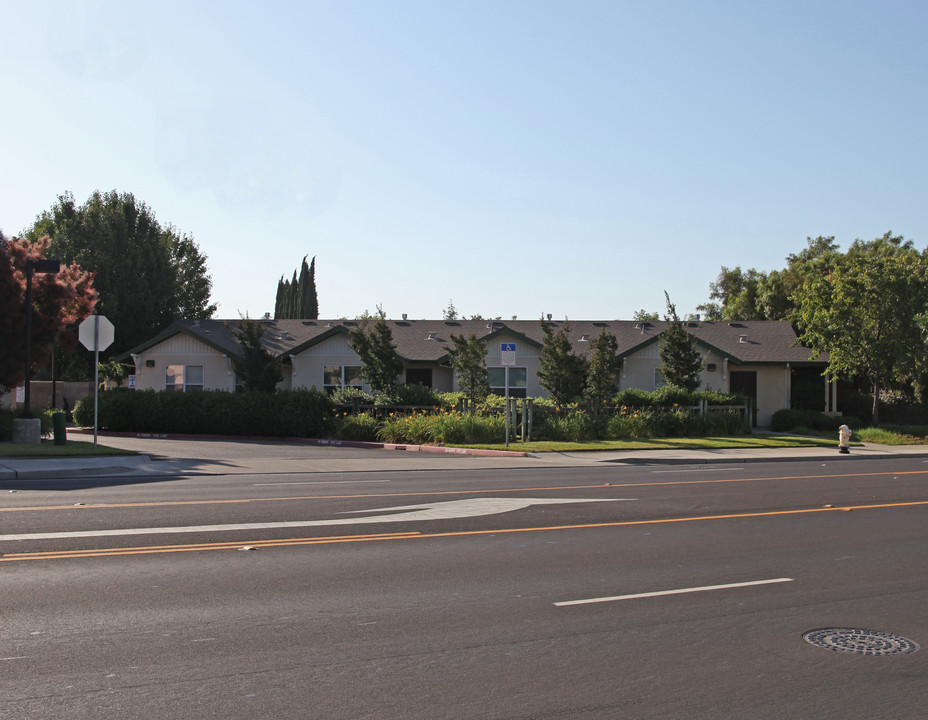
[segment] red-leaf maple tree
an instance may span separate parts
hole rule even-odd
[[[77,265],[62,265],[59,273],[33,273],[32,292],[33,300],[31,350],[32,371],[44,365],[56,344],[60,347],[73,346],[76,342],[76,325],[92,313],[97,301],[97,293],[93,286],[93,273],[84,271]],[[50,240],[46,235],[33,242],[23,238],[8,239],[0,232],[0,391],[8,391],[23,382],[25,378],[26,318],[25,296],[26,292],[26,262],[46,257]]]

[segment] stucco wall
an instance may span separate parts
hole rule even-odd
[[[234,390],[234,375],[230,360],[221,353],[188,335],[178,334],[138,355],[136,363],[136,387],[140,389],[165,390],[166,369],[168,365],[202,365],[204,369],[204,389]],[[148,367],[150,361],[154,366]]]
[[[757,371],[757,426],[762,427],[771,426],[773,413],[780,409],[789,407],[790,399],[790,372],[788,368],[783,366],[744,366],[734,368],[741,371]]]

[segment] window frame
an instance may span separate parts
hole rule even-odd
[[[164,390],[176,392],[201,391],[205,390],[205,366],[201,364],[170,363],[165,365]],[[191,382],[189,369],[199,368],[199,382]],[[174,379],[175,382],[169,383],[169,378]],[[176,369],[180,367],[180,374],[178,375]],[[176,382],[177,377],[180,377],[180,383]],[[170,373],[173,368],[174,372]]]
[[[513,397],[522,398],[527,397],[527,389],[528,371],[527,367],[521,367],[509,366],[510,376],[509,397]],[[506,392],[505,381],[505,371],[507,366],[487,366],[487,379],[491,394],[505,396]],[[491,378],[497,371],[502,373],[502,384],[494,385]],[[522,371],[523,375],[521,379],[521,384],[514,384],[513,371]],[[520,382],[516,378],[515,383]]]
[[[363,379],[361,375],[362,365],[324,365],[322,369],[322,387],[324,392],[330,393],[342,387],[354,387],[359,389],[363,389]],[[338,368],[338,384],[330,384],[326,382],[330,375],[331,369]],[[347,382],[351,380],[354,382]]]

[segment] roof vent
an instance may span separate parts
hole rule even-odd
[[[404,321],[408,319],[408,317],[407,313],[403,313],[402,316],[402,320],[404,320]]]
[[[492,330],[494,326],[494,323],[491,321],[487,323],[486,328]]]
[[[427,339],[430,340],[434,340],[438,337],[434,331],[430,331],[428,334]]]
[[[743,343],[744,344],[748,343],[748,340],[746,335],[740,335],[739,338],[739,343]]]
[[[583,334],[579,339],[580,342],[589,342],[589,334]]]

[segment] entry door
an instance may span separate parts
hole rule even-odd
[[[407,368],[406,373],[406,383],[410,385],[415,384],[419,384],[428,388],[432,387],[432,368]]]
[[[740,393],[747,397],[757,399],[757,371],[730,371],[730,393]]]

